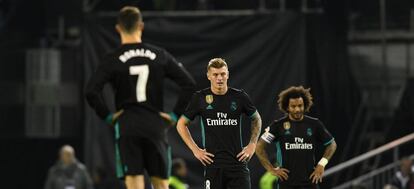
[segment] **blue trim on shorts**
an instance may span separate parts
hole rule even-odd
[[[119,127],[119,122],[116,122],[115,127],[115,155],[116,173],[117,177],[120,178],[124,177],[125,172],[124,172],[127,168],[126,166],[124,167],[121,160],[119,145],[120,134]]]

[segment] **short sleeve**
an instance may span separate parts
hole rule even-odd
[[[257,111],[256,107],[253,104],[250,98],[246,92],[242,91],[242,100],[243,108],[243,112],[250,117],[252,117]]]
[[[316,126],[316,136],[318,141],[322,143],[322,144],[326,146],[333,142],[334,140],[333,136],[330,133],[326,128],[323,123],[319,120],[318,119]]]
[[[189,103],[186,108],[185,112],[183,114],[184,117],[189,120],[193,120],[198,114],[199,116],[199,93],[197,92],[195,93],[194,93]]]

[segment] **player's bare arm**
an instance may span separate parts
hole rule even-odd
[[[249,161],[255,152],[255,150],[259,135],[261,131],[262,122],[260,114],[257,111],[253,116],[251,122],[251,135],[249,144],[245,147],[243,149],[237,156],[237,157],[239,160],[240,161]]]
[[[263,167],[273,175],[277,176],[281,181],[284,181],[288,179],[288,176],[289,170],[280,167],[275,162],[276,167],[273,166],[269,160],[268,157],[267,153],[265,149],[267,145],[267,144],[265,141],[261,140],[259,140],[257,144],[256,150],[256,154]]]
[[[261,117],[259,113],[257,111],[252,118],[251,129],[251,134],[250,143],[252,143],[256,144],[258,140],[259,135],[261,131],[262,123]],[[253,152],[254,154],[254,151]]]
[[[323,157],[329,160],[330,160],[334,153],[335,153],[337,146],[336,142],[334,140],[331,144],[326,147]]]
[[[319,162],[315,168],[315,169],[311,175],[310,176],[311,181],[312,179],[312,183],[317,183],[315,184],[322,182],[322,179],[325,167],[328,162],[336,151],[337,145],[335,141],[334,140],[331,144],[326,147],[323,157]]]
[[[176,120],[173,119],[170,114],[163,112],[159,112],[159,115],[171,126],[175,126],[176,124]]]
[[[113,117],[113,121],[117,120],[123,113],[125,111],[122,109],[114,113]]]
[[[190,149],[193,153],[196,158],[205,166],[208,164],[214,163],[213,162],[212,158],[215,156],[204,149],[199,148],[197,144],[194,141],[188,128],[188,127],[190,123],[186,118],[182,117],[178,120],[177,125],[177,130],[179,134],[185,143]]]

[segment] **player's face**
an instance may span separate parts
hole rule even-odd
[[[412,161],[408,159],[405,159],[401,161],[401,171],[404,175],[408,175],[411,171],[412,163]]]
[[[293,98],[289,99],[289,104],[288,109],[289,117],[294,120],[301,120],[303,119],[304,111],[304,103],[302,97],[298,97],[300,98]]]
[[[224,66],[220,68],[214,68],[212,67],[208,70],[207,75],[207,76],[211,83],[212,87],[218,89],[222,88],[227,87],[228,74],[228,70],[226,66]]]
[[[180,176],[185,177],[187,176],[187,168],[184,166],[180,168],[177,172]]]
[[[74,159],[74,155],[70,152],[66,151],[64,151],[60,153],[60,160],[66,165],[68,165],[72,163]]]

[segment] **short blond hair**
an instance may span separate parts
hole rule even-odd
[[[207,67],[207,71],[211,70],[209,69],[212,68],[220,68],[224,67],[228,68],[227,65],[227,64],[224,59],[220,58],[214,58],[210,60]]]

